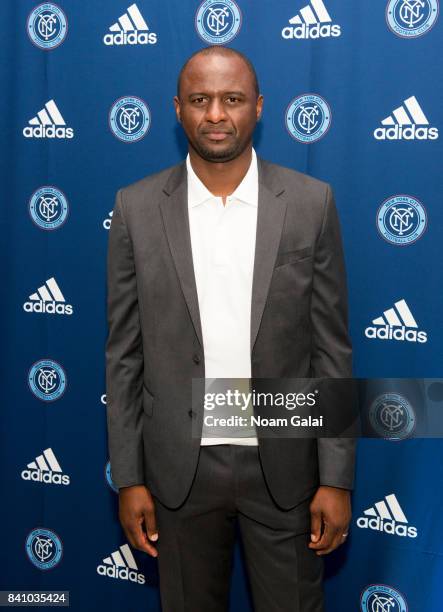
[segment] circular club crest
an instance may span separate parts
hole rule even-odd
[[[376,585],[370,585],[361,593],[361,608],[362,612],[372,612],[380,610],[380,612],[385,610],[391,612],[407,612],[408,609],[406,601],[403,595],[395,589],[387,585],[380,584]]]
[[[302,143],[311,143],[316,141],[323,137],[329,129],[331,122],[331,112],[328,103],[320,96],[316,94],[303,94],[292,100],[286,110],[285,119],[287,129],[293,138]]]
[[[59,46],[65,39],[67,32],[67,19],[65,14],[60,7],[52,3],[43,3],[34,8],[30,14],[27,21],[27,32],[33,44],[42,49],[49,50]]]
[[[41,359],[33,364],[28,373],[28,383],[31,390],[36,397],[44,401],[53,401],[59,399],[63,394],[66,388],[67,382],[65,371],[60,364],[50,359]]]
[[[402,440],[410,436],[416,425],[416,417],[415,412],[410,402],[404,397],[396,393],[386,393],[377,397],[370,406],[368,415],[372,429],[382,438],[394,441]]]
[[[62,542],[58,535],[54,531],[43,528],[36,528],[31,531],[27,537],[25,546],[28,557],[35,566],[42,570],[46,570],[54,568],[61,560],[63,552]]]
[[[427,218],[426,211],[422,203],[411,195],[401,195],[393,196],[384,201],[379,208],[377,212],[377,228],[381,236],[387,241],[393,244],[401,246],[407,245],[412,243],[419,239],[425,231],[427,224]]]
[[[407,38],[415,38],[427,33],[434,25],[438,17],[439,11],[439,5],[438,0],[389,0],[386,10],[386,21],[388,26],[394,34],[400,37]]]
[[[29,202],[29,211],[32,221],[40,228],[46,230],[52,230],[57,229],[66,222],[69,211],[68,200],[61,190],[53,186],[42,186],[33,193]]]
[[[119,139],[125,142],[136,142],[145,136],[149,129],[151,124],[151,114],[148,106],[142,99],[132,96],[119,98],[112,106],[109,115],[109,125],[114,135]]]
[[[224,44],[232,40],[239,33],[242,19],[241,12],[237,4],[232,0],[206,0],[198,7],[195,18],[195,25],[198,35],[206,42],[213,44]]]
[[[105,478],[108,485],[114,492],[118,493],[118,488],[114,482],[112,478],[111,466],[110,461],[108,461],[105,466]]]

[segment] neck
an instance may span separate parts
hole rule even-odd
[[[204,159],[191,147],[189,149],[190,162],[195,173],[211,193],[216,196],[221,196],[224,204],[227,196],[231,194],[241,182],[247,172],[251,162],[252,156],[252,142],[239,156],[232,160],[225,162],[209,162]]]

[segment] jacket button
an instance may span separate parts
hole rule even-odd
[[[189,417],[192,418],[193,418],[194,414],[194,412],[191,408],[188,412]]]
[[[193,360],[195,364],[199,364],[201,360],[199,355],[198,354],[194,354],[193,356]]]

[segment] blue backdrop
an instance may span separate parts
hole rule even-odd
[[[327,559],[326,595],[328,612],[441,611],[443,569],[443,472],[440,439],[408,439],[420,401],[441,401],[439,388],[432,384],[398,386],[398,378],[440,376],[442,337],[441,245],[443,237],[441,146],[443,80],[441,71],[442,27],[437,0],[296,0],[180,1],[113,0],[85,3],[68,0],[41,4],[28,0],[3,0],[0,7],[4,49],[0,59],[4,94],[0,97],[3,144],[2,268],[3,389],[12,391],[1,412],[2,558],[1,589],[70,590],[72,610],[159,610],[156,561],[128,547],[117,518],[117,498],[108,469],[105,408],[106,272],[107,239],[116,189],[183,159],[187,144],[176,122],[172,103],[178,71],[189,53],[209,44],[226,44],[245,52],[256,66],[266,106],[254,140],[257,152],[266,158],[332,183],[342,225],[349,283],[350,318],[356,376],[387,378],[386,387],[369,400],[381,426],[395,431],[395,440],[359,440],[352,526],[348,542]],[[250,610],[244,570],[238,548],[233,579],[232,610]]]

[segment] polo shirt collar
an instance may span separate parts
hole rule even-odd
[[[258,185],[258,176],[257,157],[254,148],[252,148],[252,156],[250,165],[246,173],[241,182],[230,196],[246,203],[257,207]],[[189,153],[187,153],[186,162],[188,185],[188,207],[194,207],[215,197],[207,188],[194,171],[191,164]]]

